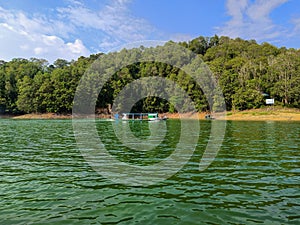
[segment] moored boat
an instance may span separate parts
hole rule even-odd
[[[121,119],[124,120],[139,120],[154,121],[167,120],[167,117],[165,116],[161,117],[160,118],[158,113],[122,113],[122,115]],[[114,115],[115,120],[119,119],[119,115],[117,114]]]

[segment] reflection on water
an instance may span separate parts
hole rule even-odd
[[[71,120],[25,120],[19,121],[2,119],[0,123],[0,196],[1,224],[17,224],[36,223],[88,224],[92,223],[109,224],[254,224],[258,223],[273,224],[300,224],[300,194],[299,184],[300,180],[300,123],[278,122],[228,122],[224,142],[214,162],[205,171],[199,172],[199,161],[205,149],[210,132],[211,122],[203,120],[200,124],[201,130],[197,147],[189,162],[175,175],[163,182],[149,187],[130,187],[113,183],[97,174],[83,158],[76,145]],[[111,154],[126,162],[139,165],[146,165],[157,162],[171,154],[179,139],[178,132],[181,124],[176,120],[168,120],[166,124],[165,139],[160,143],[154,141],[158,146],[154,150],[139,151],[124,147],[118,137],[114,136],[112,122],[97,121],[98,133]],[[145,141],[151,134],[147,123],[136,123],[129,125],[135,137]]]

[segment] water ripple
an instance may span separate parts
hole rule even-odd
[[[1,130],[0,135],[0,211],[0,224],[53,224],[57,223],[68,224],[226,224],[300,224],[300,196],[300,154],[299,149],[300,123],[228,122],[224,143],[215,161],[203,172],[198,171],[199,161],[207,143],[211,123],[207,121],[201,122],[201,131],[198,145],[189,163],[179,172],[164,182],[147,187],[130,187],[113,183],[97,174],[83,158],[76,145],[70,120],[4,120],[0,121]],[[119,140],[114,137],[111,125],[105,121],[98,124],[99,136],[100,134],[111,153],[128,163],[143,165],[155,163],[170,154],[178,141],[178,121],[169,120],[167,125],[169,130],[164,141],[155,149],[149,152],[138,152],[123,148]],[[144,129],[145,124],[139,124],[139,129]],[[139,132],[146,135],[150,132]]]

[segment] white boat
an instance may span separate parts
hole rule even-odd
[[[122,115],[121,119],[124,120],[141,120],[156,121],[165,120],[168,118],[165,116],[162,118],[159,117],[158,113],[122,113]],[[120,117],[115,115],[115,119],[117,119]]]

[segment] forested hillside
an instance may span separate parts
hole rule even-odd
[[[227,110],[242,110],[263,107],[265,103],[265,98],[274,98],[277,105],[300,108],[300,50],[293,49],[279,48],[267,43],[258,44],[253,40],[231,39],[227,37],[201,37],[191,41],[178,43],[199,55],[212,71],[222,89],[225,98]],[[51,112],[56,113],[71,113],[74,95],[78,82],[90,65],[103,54],[99,54],[86,57],[81,57],[74,61],[69,62],[59,58],[51,65],[44,59],[14,59],[8,62],[0,61],[0,113],[16,114],[36,112],[41,113]],[[103,110],[113,103],[113,100],[125,85],[140,77],[151,76],[157,76],[166,77],[178,83],[191,97],[195,103],[197,110],[202,111],[210,110],[204,94],[191,78],[179,69],[159,62],[144,62],[134,64],[120,70],[106,84],[99,96],[96,107]],[[137,103],[134,110],[141,111],[175,112],[174,107],[165,100],[150,96]],[[122,54],[118,54],[121,60]],[[133,49],[127,51],[137,51]]]

